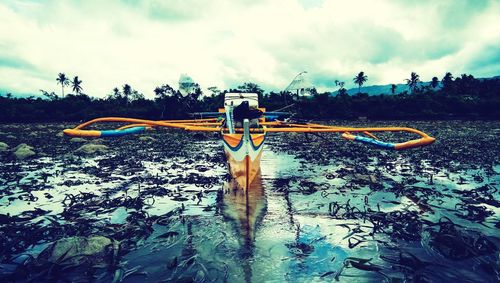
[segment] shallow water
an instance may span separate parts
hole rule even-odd
[[[86,141],[110,146],[109,152],[90,156],[74,154],[82,144],[56,135],[66,125],[0,125],[0,140],[13,147],[22,142],[34,146],[37,154],[33,159],[18,161],[8,152],[1,153],[0,178],[1,275],[3,280],[36,281],[79,280],[83,281],[162,282],[186,281],[207,282],[380,282],[419,281],[497,282],[500,278],[499,227],[499,122],[442,121],[438,122],[381,122],[388,125],[409,125],[425,130],[438,139],[435,144],[425,148],[400,152],[384,151],[327,136],[322,138],[295,134],[269,136],[261,164],[261,173],[247,196],[237,189],[228,177],[221,144],[216,135],[206,135],[160,130],[148,134],[154,141],[139,140],[137,136],[110,140]],[[53,242],[70,237],[87,238],[95,235],[104,236],[120,244],[119,255],[112,260],[103,260],[105,268],[88,265],[85,270],[74,268],[54,268],[59,263],[41,264],[34,259]]]

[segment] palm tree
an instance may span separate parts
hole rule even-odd
[[[169,92],[171,94],[173,90],[169,85],[162,85],[164,86],[159,86],[154,89],[155,97],[155,99],[161,104],[159,105],[163,105],[161,114],[160,119],[164,119],[164,115],[167,105],[167,92]]]
[[[75,76],[73,80],[71,82],[72,88],[74,92],[78,95],[79,93],[80,95],[82,91],[81,82],[82,84],[82,80],[80,80],[79,81],[78,76]]]
[[[396,91],[397,85],[396,84],[392,84],[391,87],[391,93],[394,95]]]
[[[61,84],[62,88],[62,97],[64,97],[64,86],[70,85],[69,84],[69,80],[64,73],[59,73],[57,79],[56,77],[56,81],[60,84]]]
[[[208,87],[208,89],[211,93],[212,98],[213,97],[217,96],[221,91],[215,86],[211,86],[213,87]],[[286,97],[285,98],[286,100]]]
[[[346,83],[338,80],[333,81],[335,82],[335,85],[341,87],[339,88],[343,88],[345,84]]]
[[[343,96],[347,95],[347,90],[344,88],[345,82],[340,81],[336,80],[335,81],[336,86],[339,86],[338,94],[339,96]]]
[[[123,94],[125,101],[129,102],[129,98],[132,92],[132,89],[130,85],[126,84],[124,85],[123,86]]]
[[[121,94],[119,88],[116,87],[112,89],[112,94],[110,94],[109,99],[119,99],[121,98]]]
[[[161,87],[156,87],[154,90],[155,96],[157,99],[161,99],[162,98],[164,93],[164,89]]]
[[[439,84],[439,79],[437,77],[433,77],[431,82],[430,84],[432,88],[436,88]]]
[[[419,81],[420,83],[419,76],[419,75],[412,71],[410,79],[406,79],[407,84],[411,91],[412,94],[418,86]]]
[[[264,91],[258,84],[250,82],[247,82],[242,85],[238,86],[237,89],[243,92],[256,93],[260,96],[261,95],[265,92]]]
[[[360,72],[357,76],[353,78],[354,83],[358,84],[358,93],[360,93],[360,88],[367,80],[367,76],[363,73],[365,72]]]

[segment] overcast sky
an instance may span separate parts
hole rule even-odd
[[[215,86],[224,89],[251,81],[259,84],[267,90],[283,90],[298,72],[305,71],[318,90],[334,90],[334,80],[344,80],[348,88],[353,86],[352,79],[359,71],[364,71],[368,77],[367,85],[376,84],[401,83],[415,70],[424,82],[449,71],[455,75],[470,73],[477,77],[500,76],[500,1],[462,0],[400,1],[368,0],[364,1],[292,0],[233,0],[97,1],[26,1],[1,0],[0,8],[0,93],[11,92],[15,94],[39,94],[38,89],[61,92],[55,80],[60,71],[71,77],[79,75],[85,94],[102,97],[110,93],[112,88],[127,83],[148,97],[153,97],[153,90],[156,86],[168,83],[177,89],[180,73],[187,73],[204,88]]]

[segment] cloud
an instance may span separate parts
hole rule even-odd
[[[429,80],[434,76],[442,77],[447,70],[455,74],[472,73],[477,76],[498,76],[500,62],[496,50],[500,44],[500,4],[496,1],[360,1],[322,0],[196,1],[192,0],[154,1],[17,1],[7,0],[0,3],[0,88],[16,93],[37,93],[39,89],[60,91],[54,80],[60,71],[71,77],[78,75],[83,81],[84,92],[94,96],[104,97],[112,88],[127,83],[151,98],[156,86],[167,83],[175,87],[181,73],[186,73],[205,88],[212,86],[230,88],[251,80],[270,90],[280,90],[285,88],[297,73],[307,70],[310,78],[321,90],[333,90],[335,80],[345,80],[347,87],[353,86],[352,78],[361,70],[368,75],[368,84],[400,83],[413,71],[419,73],[422,80]]]
[[[24,69],[33,69],[34,67],[33,65],[26,61],[22,59],[12,57],[0,56],[0,68],[5,68]]]

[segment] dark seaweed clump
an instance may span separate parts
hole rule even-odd
[[[288,199],[301,199],[303,195],[317,194],[318,209],[328,218],[342,223],[337,225],[347,230],[344,238],[349,249],[362,248],[374,242],[381,248],[377,264],[370,258],[345,258],[340,269],[323,273],[322,277],[332,277],[338,280],[347,270],[354,269],[372,273],[390,282],[399,279],[427,282],[455,280],[476,282],[500,280],[499,242],[498,233],[500,226],[498,216],[493,210],[500,208],[498,188],[500,180],[498,176],[500,150],[499,135],[496,122],[412,122],[407,125],[424,130],[438,139],[431,147],[400,152],[382,151],[353,143],[340,143],[324,135],[319,137],[290,134],[285,138],[292,147],[286,147],[289,152],[308,162],[301,162],[300,172],[314,171],[317,164],[330,166],[337,169],[321,173],[325,178],[317,183],[299,178],[275,179],[272,185]],[[289,214],[315,213],[307,208],[294,208],[292,203]],[[271,143],[273,150],[283,150],[281,138]],[[406,138],[392,134],[385,134],[384,138],[394,140]],[[332,185],[330,181],[340,181],[341,185]],[[469,186],[465,190],[459,186]],[[396,206],[400,209],[388,209]]]

